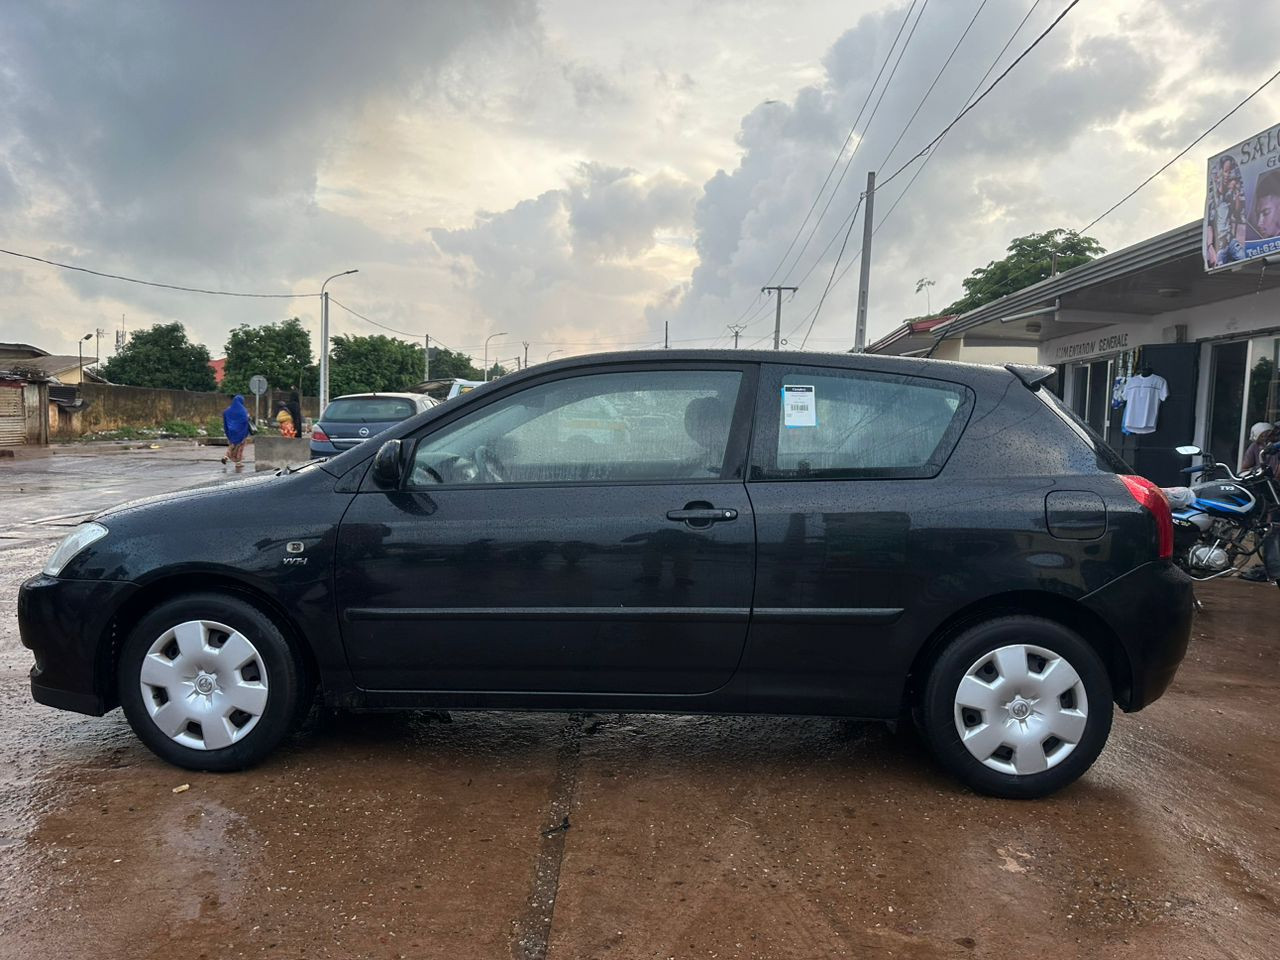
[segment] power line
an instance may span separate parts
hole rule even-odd
[[[822,197],[833,174],[856,131],[863,115],[896,48],[918,0],[912,0],[887,54],[862,103],[851,127],[805,217],[788,247],[766,284],[772,284],[773,280],[786,261]],[[784,278],[784,282],[799,261],[826,213],[847,172],[849,166],[865,138],[866,131],[864,130],[848,159],[842,172],[828,200],[791,267]],[[900,52],[894,66],[868,121],[868,128],[873,120],[884,94],[892,80],[902,56]],[[903,53],[912,36],[908,35],[907,41],[902,48]],[[924,0],[927,7],[928,0]],[[916,23],[918,27],[919,16]],[[921,17],[924,11],[922,7]],[[912,35],[915,29],[913,25]]]
[[[145,280],[101,271],[51,260],[28,254],[0,248],[0,253],[14,257],[42,263],[63,269],[136,284],[159,288],[210,295],[246,298],[277,299],[298,299],[320,295],[316,293],[257,293],[216,290]]]
[[[783,282],[789,279],[792,273],[799,263],[832,203],[840,186],[848,172],[857,153],[865,138],[865,133],[846,161],[837,182],[795,259],[783,278]],[[873,121],[919,24],[927,8],[929,0],[925,0],[898,54],[890,74],[881,90],[867,122],[868,129]],[[838,227],[835,235],[839,234]]]
[[[366,316],[338,301],[331,294],[329,297],[330,303],[339,307],[351,315],[380,328],[399,335],[411,337],[419,339],[426,335],[423,333],[416,333],[400,330]]]
[[[971,30],[978,17],[987,4],[988,0],[981,0],[976,10],[931,83],[918,103],[915,109],[882,162],[876,169],[881,169],[886,165],[919,113]]]
[[[857,213],[862,203],[861,197],[858,204],[855,208],[853,215],[849,220],[849,224],[842,241],[841,246],[822,294],[812,313],[812,320],[801,345],[802,350],[807,341],[826,298],[831,288],[856,219]]]
[[[786,262],[823,196],[832,177],[852,139],[888,65],[916,6],[917,0],[912,0],[910,5],[900,24],[884,60],[871,84],[845,139],[836,154],[828,171],[805,216],[769,277],[767,284],[771,284]],[[785,282],[798,264],[819,226],[849,168],[853,158],[865,137],[864,131],[848,160],[822,211],[783,280]],[[747,306],[734,321],[734,325],[741,324],[747,316],[755,308],[756,314],[744,324],[749,327],[764,314],[769,302],[764,300],[763,305],[758,298]],[[900,52],[893,69],[868,120],[868,127],[874,118],[875,114],[901,59]],[[824,251],[832,246],[830,241]],[[839,236],[839,227],[834,235]],[[920,22],[917,16],[916,25]],[[906,43],[910,42],[909,35]],[[924,0],[927,7],[928,0]]]
[[[959,113],[944,129],[908,160],[881,182],[881,188],[902,173],[905,169],[926,153],[934,146],[965,116],[993,91],[1012,70],[1042,42],[1081,0],[1072,0],[1069,4],[1030,45],[974,100]]]
[[[965,106],[969,104],[995,68],[1042,0],[1033,0],[1027,12],[986,70],[965,101]],[[937,152],[935,148],[928,154],[886,212],[874,228],[877,232],[895,210],[903,198],[926,168],[929,162]],[[942,145],[940,140],[938,146]]]
[[[1280,76],[1279,70],[1258,87],[1196,138],[1181,151],[1169,160],[1130,192],[1083,228],[1077,233],[1084,233],[1106,217],[1166,170],[1235,113]]]
[[[935,75],[933,80],[920,99],[916,107],[885,156],[880,166],[884,166],[897,148],[950,64],[989,0],[981,0],[971,18],[947,57]],[[831,288],[852,231],[858,210],[866,197],[860,197],[849,220],[841,245],[826,285],[815,309],[808,329],[801,343],[802,350],[806,344]]]

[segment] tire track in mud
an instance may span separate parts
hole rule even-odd
[[[555,773],[549,793],[549,801],[536,858],[531,890],[525,911],[513,924],[512,960],[545,960],[548,950],[561,871],[576,798],[583,740],[596,732],[602,722],[592,715],[572,714],[567,721],[562,744],[557,752]]]

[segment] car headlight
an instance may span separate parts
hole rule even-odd
[[[43,569],[43,573],[48,576],[57,577],[68,563],[85,548],[107,535],[107,528],[97,523],[87,522],[79,525],[66,537],[61,542],[55,550]]]

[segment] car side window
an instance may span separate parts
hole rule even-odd
[[[970,390],[958,384],[918,377],[854,370],[774,367],[762,386],[750,477],[754,480],[829,479],[893,477],[922,478],[937,476],[955,444],[972,404]]]
[[[633,370],[573,377],[535,385],[491,403],[425,436],[415,448],[408,484],[412,489],[444,484],[671,480],[719,478],[722,474],[742,373],[728,370]]]

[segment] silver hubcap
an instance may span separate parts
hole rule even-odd
[[[1015,644],[999,648],[981,657],[967,670],[955,693],[955,726],[966,749],[983,764],[1002,773],[1025,775],[1041,772],[1062,762],[1074,749],[1086,731],[1089,706],[1083,684],[1075,669],[1062,657],[1045,648],[1026,644]]]
[[[140,684],[144,703],[153,722],[164,734],[183,746],[203,750],[223,749],[242,739],[255,727],[266,708],[268,697],[268,678],[262,659],[253,644],[235,629],[208,619],[183,622],[164,632],[153,643],[142,661]]]

